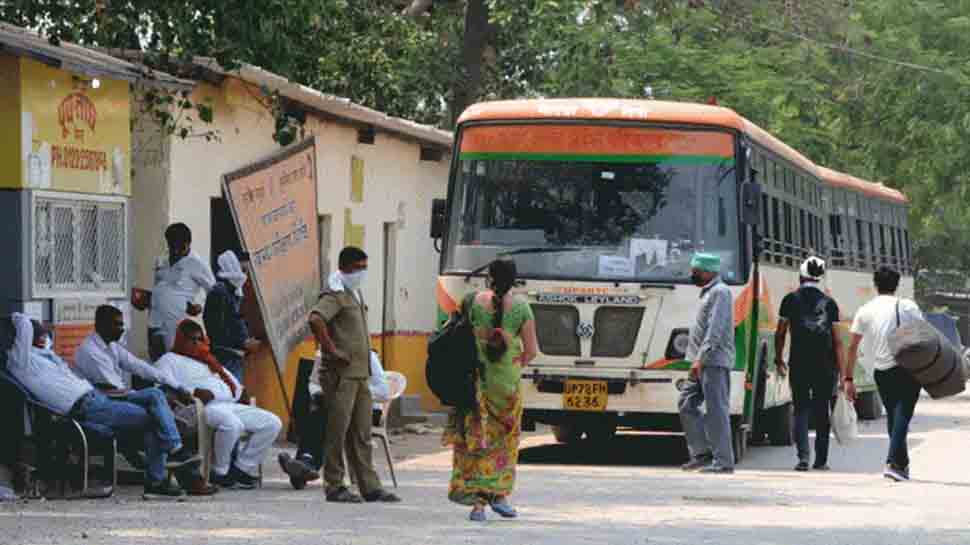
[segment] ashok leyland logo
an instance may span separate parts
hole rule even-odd
[[[588,322],[580,322],[576,328],[576,335],[581,339],[589,339],[593,337],[595,332],[595,328],[593,324]]]
[[[58,120],[62,133],[62,138],[67,139],[72,135],[78,142],[84,142],[85,133],[87,129],[94,133],[97,122],[97,109],[89,97],[79,92],[74,92],[62,100],[58,108]]]

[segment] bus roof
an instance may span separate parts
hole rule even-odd
[[[830,186],[844,188],[859,192],[869,196],[902,204],[908,203],[908,199],[904,194],[897,190],[886,186],[880,183],[875,183],[824,167],[818,167],[822,180]]]
[[[765,148],[809,172],[830,186],[851,189],[873,197],[906,204],[909,200],[900,192],[882,185],[864,180],[820,166],[760,127],[728,108],[704,104],[637,99],[587,98],[559,98],[555,99],[529,99],[486,102],[475,104],[466,109],[458,120],[458,124],[475,121],[503,121],[565,119],[632,121],[713,126],[729,128],[742,132]]]

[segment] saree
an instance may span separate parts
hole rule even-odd
[[[523,324],[533,319],[531,307],[525,302],[515,302],[510,310],[504,314],[501,326],[507,340],[508,348],[500,359],[490,362],[485,355],[485,340],[493,331],[493,313],[477,302],[472,303],[470,318],[476,333],[479,357],[485,373],[479,378],[477,395],[478,405],[470,410],[451,413],[442,438],[442,444],[453,448],[453,464],[448,496],[451,501],[464,505],[471,505],[478,501],[487,502],[498,496],[508,496],[514,489],[521,431],[520,425],[523,406],[520,383],[521,368],[515,361],[522,352],[520,333]]]

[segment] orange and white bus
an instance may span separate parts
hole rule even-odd
[[[700,291],[689,282],[689,260],[698,250],[721,256],[723,278],[734,294],[737,359],[732,375],[731,410],[737,452],[743,454],[750,434],[784,445],[790,441],[790,389],[773,367],[773,335],[780,297],[797,286],[797,265],[810,254],[818,254],[830,262],[827,281],[847,320],[870,295],[872,265],[890,261],[908,273],[909,253],[905,198],[894,190],[822,168],[730,109],[706,105],[645,100],[551,99],[483,103],[470,107],[459,120],[447,199],[433,203],[432,237],[441,239],[442,258],[437,293],[440,319],[451,313],[469,290],[484,289],[484,266],[501,255],[515,258],[521,284],[514,290],[528,297],[536,317],[540,355],[523,371],[524,428],[536,422],[551,424],[560,441],[609,439],[619,428],[679,432],[677,400],[689,366],[684,354]],[[861,366],[858,383],[863,391],[872,391],[871,370]],[[910,274],[902,289],[912,290]]]

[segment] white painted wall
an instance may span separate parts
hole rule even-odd
[[[132,197],[130,201],[130,218],[129,247],[133,286],[150,289],[153,283],[153,257],[164,250],[165,246],[163,232],[169,221],[170,197],[170,163],[171,139],[163,135],[158,124],[140,113],[139,104],[133,100],[132,109],[133,126],[132,131]],[[147,357],[147,312],[140,312],[132,309],[128,335],[128,346],[143,357]]]
[[[383,224],[397,221],[402,208],[405,221],[397,233],[395,324],[398,331],[432,331],[435,317],[434,289],[439,257],[428,236],[432,198],[445,198],[450,156],[436,162],[420,161],[420,145],[379,131],[374,145],[358,144],[357,129],[309,116],[306,126],[307,136],[316,136],[318,167],[318,213],[332,215],[331,249],[330,261],[335,269],[344,240],[344,209],[351,208],[353,223],[366,225],[364,250],[369,254],[369,274],[364,290],[370,309],[370,333],[380,333],[383,308]],[[281,148],[272,140],[273,120],[267,110],[256,102],[256,95],[241,95],[237,84],[232,92],[207,84],[198,85],[194,100],[211,99],[215,114],[213,126],[220,134],[220,142],[171,138],[168,165],[136,179],[134,205],[137,230],[135,252],[136,285],[150,287],[152,260],[164,249],[163,230],[170,222],[185,222],[193,230],[193,250],[207,260],[210,256],[210,200],[221,195],[221,175],[267,157]],[[351,156],[365,160],[363,203],[351,203]],[[132,338],[133,348],[143,351],[144,332]],[[135,327],[144,331],[144,312]]]

